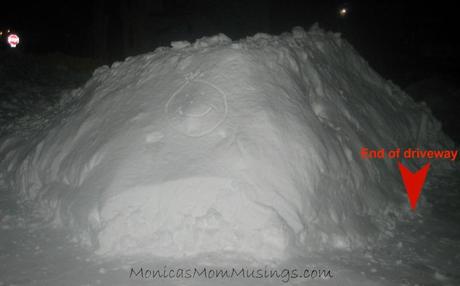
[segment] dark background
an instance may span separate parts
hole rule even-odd
[[[130,56],[154,50],[157,46],[166,46],[175,40],[193,40],[197,38],[222,32],[234,40],[261,32],[276,34],[291,30],[293,26],[303,26],[306,30],[317,21],[323,29],[340,32],[379,73],[403,87],[424,79],[437,78],[454,83],[459,82],[460,44],[458,33],[458,10],[454,1],[381,1],[372,0],[350,1],[324,0],[314,1],[272,0],[128,0],[34,1],[16,0],[1,4],[0,29],[10,28],[21,36],[21,43],[17,49],[24,53],[63,53],[67,55],[97,59],[102,63],[109,63]],[[338,10],[345,5],[349,12],[346,17],[339,17]]]

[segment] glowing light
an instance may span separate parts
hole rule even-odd
[[[15,34],[10,34],[7,39],[7,41],[11,48],[15,48],[19,43],[20,42],[19,37]]]
[[[4,35],[3,34],[3,31],[0,31],[0,36]]]
[[[346,8],[342,8],[339,10],[339,14],[341,17],[345,17],[348,13],[348,9]]]
[[[10,33],[10,29],[7,29],[7,33]]]

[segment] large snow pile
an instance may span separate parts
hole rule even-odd
[[[22,201],[30,203],[38,216],[59,226],[69,226],[82,243],[92,245],[100,255],[145,254],[174,257],[210,252],[244,253],[257,258],[285,258],[297,251],[314,251],[332,247],[346,249],[361,246],[382,235],[390,235],[395,222],[409,212],[404,190],[394,161],[359,159],[360,147],[376,148],[440,146],[444,141],[439,124],[424,105],[418,105],[397,87],[377,75],[349,44],[336,35],[313,27],[308,33],[296,27],[292,32],[273,37],[262,33],[235,43],[222,34],[193,42],[173,42],[171,48],[161,48],[152,53],[130,58],[111,67],[100,67],[84,87],[69,94],[62,103],[62,113],[47,130],[19,143],[13,138],[4,138],[0,145],[3,179],[19,191]]]

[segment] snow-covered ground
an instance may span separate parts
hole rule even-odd
[[[1,186],[0,285],[402,285],[459,285],[458,267],[460,251],[458,169],[457,165],[435,162],[416,212],[410,210],[395,160],[364,161],[359,156],[360,147],[379,148],[409,147],[432,148],[454,148],[453,142],[442,133],[440,124],[425,105],[416,103],[397,87],[374,72],[349,44],[338,36],[313,27],[308,33],[299,28],[279,36],[261,34],[235,43],[223,35],[198,40],[194,43],[176,42],[171,46],[98,69],[82,88],[71,90],[72,81],[60,81],[39,67],[41,83],[4,73],[4,94],[0,146]],[[329,279],[223,279],[142,279],[129,277],[131,268],[165,268],[219,267],[225,269],[233,267],[284,269],[329,269],[333,276]],[[67,73],[74,84],[83,78]],[[421,162],[407,161],[415,169]]]
[[[204,255],[188,259],[172,260],[142,257],[124,257],[108,259],[101,259],[89,251],[69,242],[64,231],[50,230],[30,231],[21,218],[24,214],[17,214],[16,210],[2,208],[3,221],[0,239],[1,248],[0,267],[2,285],[121,285],[282,285],[458,285],[460,278],[458,271],[460,247],[458,221],[460,217],[458,210],[459,197],[454,192],[459,189],[460,182],[449,177],[445,178],[441,176],[436,180],[431,180],[430,186],[424,192],[433,197],[434,207],[433,215],[397,225],[393,238],[372,245],[365,249],[353,251],[330,251],[314,254],[305,254],[272,267],[276,269],[291,268],[330,269],[334,278],[327,280],[318,279],[314,280],[293,279],[286,284],[279,279],[180,279],[176,280],[160,279],[129,279],[131,267],[157,268],[162,270],[165,265],[171,269],[175,267],[181,268],[209,266],[217,262],[223,264],[221,259]],[[246,267],[264,267],[268,264],[242,258],[226,259],[228,265],[242,265]],[[5,213],[11,214],[5,219]]]

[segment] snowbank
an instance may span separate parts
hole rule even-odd
[[[308,32],[296,27],[291,33],[274,36],[261,34],[235,43],[223,35],[198,40],[194,43],[176,42],[169,48],[161,48],[152,53],[130,58],[111,67],[100,67],[84,87],[73,92],[63,101],[63,113],[53,125],[19,147],[12,137],[0,142],[3,179],[20,193],[22,200],[32,203],[37,216],[60,226],[69,226],[81,242],[93,246],[100,255],[141,254],[177,257],[209,252],[238,252],[258,258],[285,258],[299,251],[314,251],[332,247],[346,249],[361,246],[383,235],[390,235],[395,222],[409,212],[403,187],[394,161],[364,161],[359,158],[360,147],[385,148],[412,146],[437,146],[445,143],[438,123],[424,106],[418,105],[397,87],[382,78],[338,35],[324,32],[315,27]]]

